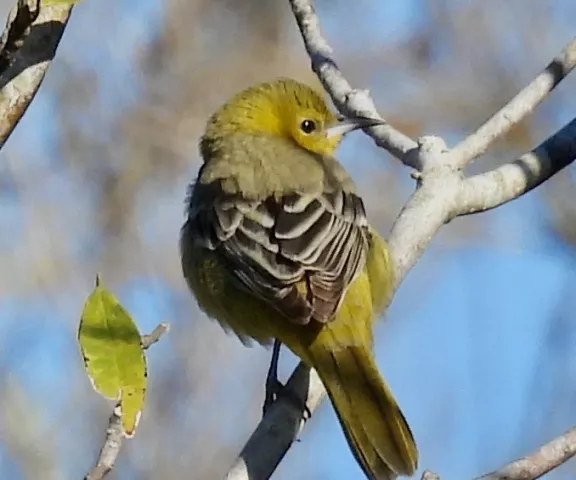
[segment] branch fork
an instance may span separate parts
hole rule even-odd
[[[467,177],[463,171],[468,164],[485,153],[490,146],[531,113],[576,66],[576,38],[531,82],[506,105],[479,128],[450,150],[440,137],[424,136],[415,141],[388,123],[366,129],[366,133],[381,147],[413,170],[412,176],[416,181],[416,190],[396,218],[389,237],[389,245],[397,276],[397,286],[416,263],[433,237],[443,225],[460,216],[487,211],[519,197],[539,185],[574,161],[576,157],[576,118],[533,150],[512,161],[483,174]],[[368,91],[352,88],[333,59],[333,51],[323,36],[310,0],[289,0],[314,71],[340,113],[346,116],[366,116],[381,119]],[[280,398],[269,409],[241,452],[227,476],[227,480],[257,480],[269,478],[304,426],[305,420]],[[536,452],[478,480],[529,480],[538,478],[576,454],[576,428],[544,446]],[[316,374],[301,363],[288,381],[312,413],[325,396],[325,390]],[[424,472],[422,480],[440,479],[435,473]]]

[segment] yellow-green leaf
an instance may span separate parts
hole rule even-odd
[[[87,373],[95,389],[105,397],[120,401],[123,428],[127,436],[132,436],[137,426],[144,403],[147,377],[145,356],[141,343],[141,336],[131,317],[114,296],[100,285],[97,278],[96,287],[85,303],[80,322],[78,338]]]

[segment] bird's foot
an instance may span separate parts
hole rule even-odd
[[[281,341],[274,340],[271,362],[267,373],[265,387],[265,400],[263,406],[263,417],[275,401],[281,397],[285,398],[302,413],[305,419],[310,418],[311,412],[306,403],[297,393],[282,383],[278,379],[278,367],[281,345]]]
[[[281,382],[276,378],[267,378],[266,387],[265,399],[263,407],[263,415],[265,415],[269,409],[278,399],[283,398],[286,400],[303,414],[304,420],[310,418],[312,414],[305,401],[292,389]]]

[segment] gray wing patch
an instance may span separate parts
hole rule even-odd
[[[337,191],[316,196],[291,194],[279,199],[268,198],[260,203],[222,195],[205,204],[198,199],[202,196],[191,194],[188,225],[194,241],[211,250],[220,250],[230,267],[230,271],[244,289],[261,298],[296,323],[305,324],[312,318],[323,323],[331,320],[339,307],[347,287],[363,267],[368,247],[365,210],[362,201],[356,194]]]

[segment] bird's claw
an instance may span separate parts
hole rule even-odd
[[[301,412],[306,420],[311,417],[312,414],[305,401],[295,392],[290,388],[282,383],[276,378],[268,378],[266,382],[266,390],[265,399],[263,407],[263,415],[265,415],[271,406],[280,398],[284,398],[293,406]]]
[[[275,339],[274,343],[271,361],[266,379],[265,390],[265,398],[263,406],[263,417],[280,396],[285,398],[304,415],[304,419],[310,418],[311,412],[306,403],[298,394],[278,380],[278,365],[281,346],[281,342]]]

